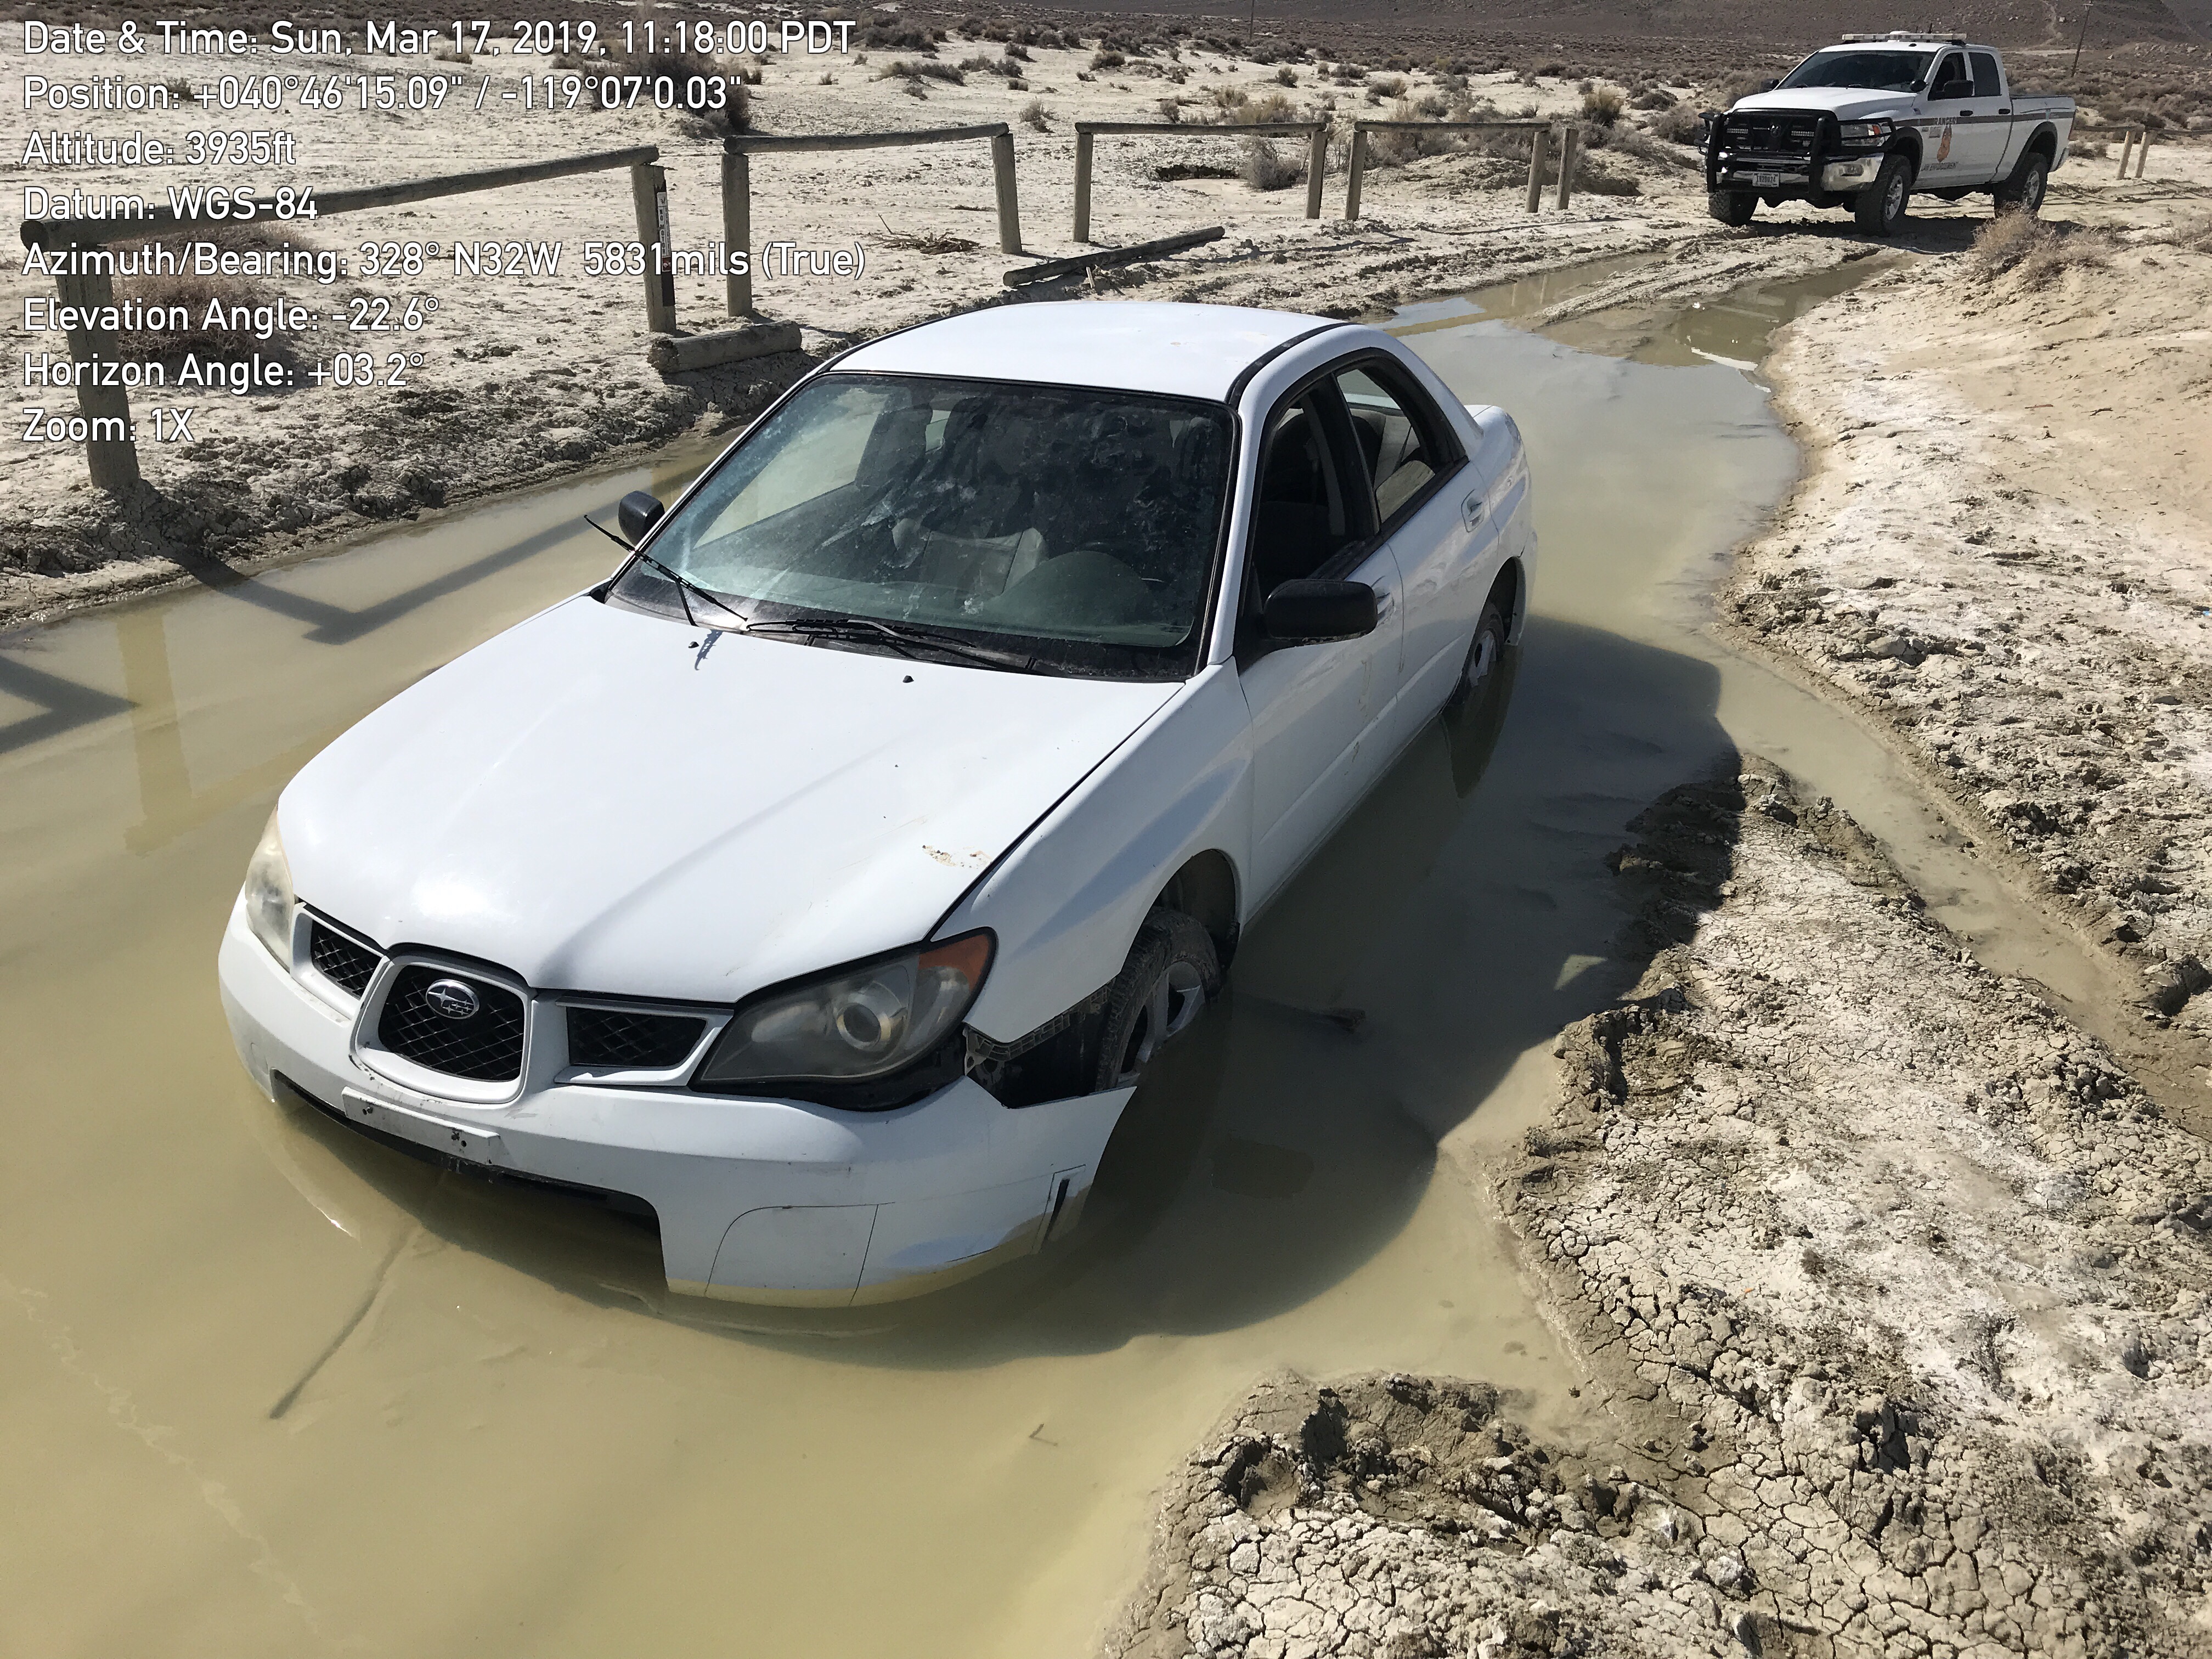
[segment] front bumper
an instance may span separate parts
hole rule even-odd
[[[678,1087],[613,1087],[570,1083],[530,1088],[508,1103],[482,1106],[425,1093],[367,1069],[356,1056],[351,1015],[303,986],[268,955],[234,906],[218,956],[222,1000],[236,1048],[256,1085],[273,1097],[276,1073],[339,1115],[429,1149],[465,1166],[629,1195],[651,1204],[659,1219],[665,1273],[672,1291],[741,1301],[823,1306],[892,1299],[934,1289],[1011,1256],[1033,1252],[1072,1229],[1129,1089],[1012,1110],[965,1077],[898,1111],[857,1114],[803,1103],[699,1095]]]

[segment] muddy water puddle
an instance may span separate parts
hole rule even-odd
[[[442,660],[605,572],[609,550],[578,518],[641,485],[669,494],[683,467],[602,477],[485,508],[245,582],[0,639],[0,1062],[9,1155],[0,1167],[0,1468],[20,1501],[0,1522],[9,1648],[78,1655],[466,1652],[963,1656],[1081,1651],[1139,1568],[1152,1488],[1225,1403],[1264,1370],[1395,1367],[1486,1377],[1553,1434],[1587,1432],[1556,1346],[1522,1290],[1482,1184],[1491,1157],[1547,1108],[1552,1033],[1614,995],[1638,969],[1614,950],[1623,912],[1601,860],[1643,804],[1734,744],[1764,751],[1829,790],[1893,844],[1978,944],[2060,971],[1856,726],[1705,640],[1697,607],[1721,555],[1789,486],[1795,459],[1756,386],[1733,369],[1637,363],[1478,321],[1423,332],[1419,344],[1468,398],[1514,408],[1530,441],[1545,552],[1518,688],[1503,729],[1434,726],[1244,945],[1233,993],[1113,1153],[1084,1247],[921,1302],[848,1321],[778,1317],[667,1297],[651,1237],[619,1216],[435,1172],[258,1097],[237,1067],[216,999],[214,945],[251,847],[281,782],[329,737]]]

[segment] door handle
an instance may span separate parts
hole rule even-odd
[[[1462,519],[1466,528],[1471,532],[1477,528],[1484,514],[1486,505],[1483,496],[1480,494],[1469,495],[1462,503]]]

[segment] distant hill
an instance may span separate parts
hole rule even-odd
[[[1422,33],[1501,37],[1522,41],[1638,38],[1714,40],[1735,38],[1765,45],[1812,45],[1843,33],[1909,28],[1960,33],[1999,46],[2071,46],[2081,12],[2076,0],[1569,0],[1548,4],[1534,0],[1258,0],[1257,7],[1231,0],[1091,0],[1079,6],[1024,6],[1024,10],[1206,19],[1226,27],[1245,24],[1255,11],[1259,27],[1297,26],[1325,32],[1332,24],[1364,31],[1402,27]],[[2212,0],[2096,0],[2087,33],[2089,46],[2212,40]]]

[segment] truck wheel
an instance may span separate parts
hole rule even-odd
[[[1993,191],[1996,208],[1999,213],[2016,209],[2033,217],[2039,213],[2046,191],[2049,161],[2039,150],[2023,156],[2010,177]]]
[[[1148,914],[1122,969],[1111,987],[1103,1021],[1094,1090],[1133,1087],[1161,1046],[1188,1028],[1219,993],[1223,976],[1212,939],[1192,917],[1163,907]]]
[[[1886,158],[1874,184],[1857,196],[1852,207],[1858,227],[1876,235],[1892,235],[1904,220],[1911,184],[1911,168],[1904,158],[1893,155]]]
[[[1749,223],[1756,210],[1759,200],[1753,193],[1743,191],[1716,190],[1708,192],[1708,208],[1711,216],[1725,224],[1739,227]]]

